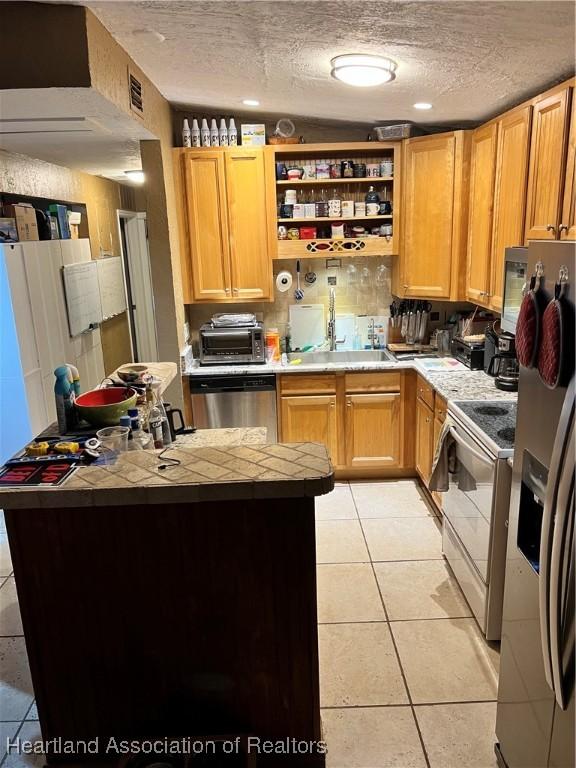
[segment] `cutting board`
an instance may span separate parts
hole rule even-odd
[[[320,345],[325,341],[326,333],[326,327],[324,317],[324,304],[300,304],[298,305],[290,305],[289,312],[291,335],[291,346],[294,351],[312,345]]]

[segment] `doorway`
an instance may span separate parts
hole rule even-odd
[[[118,211],[118,221],[126,290],[129,327],[134,362],[154,362],[158,360],[158,352],[156,332],[154,300],[152,285],[147,233],[146,214],[126,211]]]

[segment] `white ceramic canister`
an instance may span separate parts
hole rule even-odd
[[[332,238],[344,238],[344,222],[332,222],[331,227],[331,234]]]

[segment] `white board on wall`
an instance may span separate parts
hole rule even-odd
[[[102,321],[102,313],[97,266],[95,261],[62,266],[70,335],[74,337],[87,330],[91,329]]]
[[[102,314],[102,319],[105,320],[126,311],[127,308],[122,261],[121,257],[100,258],[96,262],[98,270],[98,276]]]

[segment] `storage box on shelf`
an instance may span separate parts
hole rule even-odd
[[[350,143],[297,145],[277,145],[267,150],[268,178],[275,178],[275,195],[269,195],[270,204],[269,217],[277,221],[277,231],[270,241],[271,252],[276,259],[337,255],[341,256],[374,255],[390,255],[398,253],[399,212],[394,190],[400,187],[400,142],[360,142]],[[377,213],[363,215],[356,204],[363,203],[371,185],[383,204]],[[294,190],[297,207],[302,205],[302,210],[282,210],[286,204],[286,190]],[[279,169],[283,166],[288,170],[302,169],[302,178],[282,178]],[[337,199],[341,202],[348,202],[350,210],[338,206],[328,202]],[[332,223],[341,223],[345,234],[334,233]],[[354,232],[354,227],[363,227],[366,232]],[[343,174],[360,172],[365,175],[347,176]],[[298,236],[285,230],[297,230]],[[378,229],[378,234],[371,232]]]

